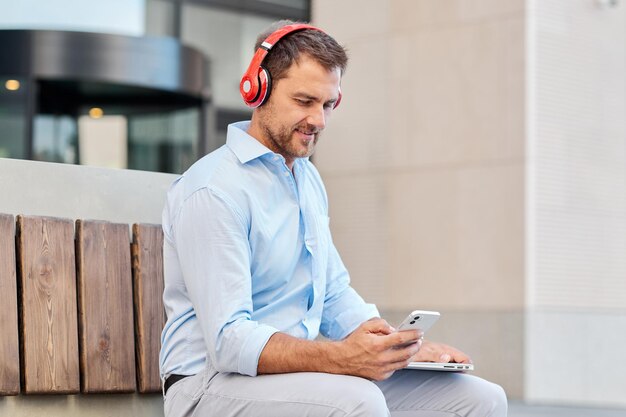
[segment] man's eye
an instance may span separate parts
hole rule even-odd
[[[296,99],[297,103],[300,105],[304,106],[308,106],[312,103],[311,102],[310,100],[304,100]]]

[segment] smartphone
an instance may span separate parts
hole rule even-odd
[[[425,333],[429,329],[430,329],[439,318],[440,314],[439,312],[431,311],[415,310],[408,315],[398,327],[398,331],[414,329],[418,329]]]

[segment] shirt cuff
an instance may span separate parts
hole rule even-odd
[[[248,335],[240,352],[238,364],[238,373],[251,376],[257,376],[258,364],[261,353],[270,337],[279,331],[277,329],[266,325],[259,325]]]
[[[346,337],[351,333],[359,326],[366,321],[375,317],[380,317],[378,310],[374,304],[364,304],[358,308],[350,309],[338,315],[334,320],[335,324],[330,335],[332,339],[340,340]]]

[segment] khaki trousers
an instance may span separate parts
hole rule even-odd
[[[294,373],[251,377],[230,373],[219,373],[208,367],[204,372],[177,382],[169,388],[164,404],[166,417],[228,417],[232,416],[251,417],[357,417],[409,416],[422,417],[507,417],[507,396],[501,387],[469,374],[408,370],[397,371],[391,378],[381,382],[374,382],[358,377],[320,373]]]

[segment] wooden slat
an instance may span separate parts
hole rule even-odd
[[[18,216],[17,226],[18,244],[19,281],[21,289],[20,299],[21,313],[21,348],[23,387],[24,393],[79,393],[79,374],[74,241],[73,223],[69,220],[27,216]]]
[[[81,391],[86,393],[121,392],[134,392],[136,387],[134,333],[133,332],[133,302],[129,231],[127,224],[117,224],[99,221],[86,221],[78,220],[76,224],[77,234],[77,263],[79,298],[79,335],[80,343]]]
[[[165,321],[165,314],[162,300],[164,284],[163,279],[163,264],[162,259],[163,235],[161,227],[157,225],[133,224],[133,243],[132,247],[135,306],[138,374],[139,391],[143,393],[160,391],[159,366],[159,357],[160,337]]]
[[[17,303],[15,241],[15,220],[12,215],[0,214],[0,395],[15,395],[19,393],[20,387],[19,356]]]

